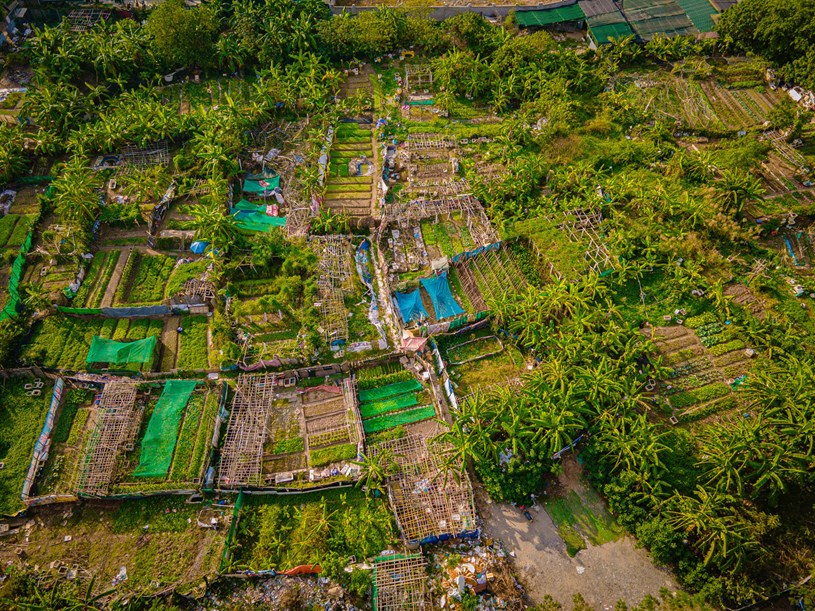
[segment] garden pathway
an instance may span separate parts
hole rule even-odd
[[[114,269],[104,295],[100,303],[100,307],[111,307],[115,297],[116,290],[124,272],[124,269],[127,263],[129,252],[123,252],[120,256]]]
[[[562,604],[564,609],[571,609],[574,593],[580,593],[588,603],[597,609],[612,610],[619,599],[631,605],[637,604],[647,595],[658,596],[662,587],[674,592],[679,588],[669,571],[654,566],[645,550],[636,547],[635,539],[629,536],[597,546],[587,542],[587,548],[570,557],[555,525],[545,510],[537,505],[532,511],[534,518],[530,523],[516,506],[491,502],[480,483],[474,485],[479,516],[483,519],[483,536],[500,540],[506,551],[514,556],[514,565],[532,603],[540,604],[547,594]],[[564,488],[573,489],[585,486],[578,478],[566,477],[560,480]]]
[[[161,342],[163,349],[161,357],[161,371],[169,371],[175,368],[177,357],[179,339],[177,329],[181,321],[180,317],[176,316],[171,316],[166,321],[161,338]]]

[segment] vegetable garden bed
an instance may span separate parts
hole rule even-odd
[[[136,319],[86,319],[55,315],[36,323],[31,342],[23,348],[22,360],[26,363],[38,364],[48,368],[53,368],[71,371],[81,371],[86,369],[86,360],[92,338],[97,336],[118,341],[131,341],[153,336],[160,337],[164,326],[164,320]],[[135,366],[135,370],[140,370],[141,366]]]
[[[39,396],[31,396],[24,386],[34,381],[28,377],[7,379],[0,384],[0,460],[3,464],[0,474],[0,514],[7,515],[15,513],[24,507],[19,497],[30,463],[34,446],[42,428],[51,398],[52,385],[48,382],[41,388]]]
[[[208,368],[209,320],[207,316],[188,316],[181,321],[183,331],[179,337],[178,357],[174,368],[181,370],[202,370]]]
[[[117,250],[97,252],[86,272],[85,278],[72,302],[73,307],[99,308],[106,291],[111,281],[114,270],[119,260],[121,252]]]
[[[134,305],[147,305],[161,302],[164,298],[167,285],[176,263],[174,258],[163,255],[144,255],[138,251],[131,251],[126,264],[119,284],[116,290],[115,302],[119,304]]]

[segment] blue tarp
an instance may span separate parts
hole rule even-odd
[[[210,242],[202,241],[195,241],[190,246],[190,250],[195,254],[203,254]]]
[[[411,322],[418,322],[429,317],[429,316],[422,303],[422,302],[419,288],[409,293],[405,293],[395,292],[395,296],[400,314],[404,323],[407,324]]]
[[[434,308],[437,320],[439,320],[466,313],[455,300],[452,294],[447,277],[447,271],[430,278],[420,280],[421,285],[428,293]]]

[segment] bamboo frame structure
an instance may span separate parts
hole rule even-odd
[[[565,231],[571,241],[578,243],[586,244],[586,257],[590,268],[599,273],[613,267],[610,254],[600,236],[600,228],[602,221],[602,215],[599,211],[577,209],[563,212],[563,221],[559,228]]]
[[[405,68],[405,85],[404,89],[406,93],[408,101],[415,98],[419,98],[430,93],[433,82],[433,73],[431,67],[426,64],[408,64]]]
[[[415,434],[409,434],[402,438],[371,445],[370,452],[375,459],[386,453],[393,459],[395,472],[388,479],[389,498],[395,514],[398,526],[405,541],[421,541],[427,538],[458,534],[476,528],[476,513],[472,489],[468,476],[463,469],[452,470],[445,462],[444,456],[450,447]]]
[[[252,375],[243,374],[238,377],[235,394],[222,452],[218,481],[221,488],[232,488],[244,485],[262,485],[262,473],[264,444],[267,437],[271,406],[274,397],[276,378],[276,374]]]
[[[461,282],[462,288],[475,308],[481,310],[488,309],[487,301],[494,302],[502,297],[507,291],[520,292],[524,290],[528,284],[527,280],[510,253],[502,247],[498,253],[490,250],[455,264],[455,269]]]
[[[356,408],[355,399],[349,378],[344,379],[339,387],[330,392],[323,389],[278,390],[277,374],[245,375],[239,376],[222,452],[218,481],[220,489],[233,489],[243,486],[271,486],[292,481],[296,474],[308,471],[310,449],[345,443],[357,443],[361,437],[361,422]],[[276,454],[264,446],[277,432],[293,430],[293,424],[304,442],[303,449]],[[310,398],[308,393],[316,391],[322,393],[318,398]]]
[[[68,19],[71,31],[76,32],[84,32],[90,29],[99,22],[105,20],[111,15],[111,11],[107,10],[90,8],[73,9],[68,15]]]
[[[114,475],[120,450],[131,448],[138,431],[142,410],[136,409],[136,385],[128,381],[114,381],[105,385],[101,395],[96,422],[89,437],[81,464],[79,479],[76,487],[79,493],[88,495],[99,496],[106,495]]]
[[[395,555],[387,558],[380,558],[375,560],[373,577],[374,605],[377,611],[404,611],[432,609],[427,586],[426,562],[422,555]]]
[[[319,308],[322,319],[323,334],[326,341],[331,342],[339,339],[348,340],[348,314],[344,301],[344,294],[353,289],[353,270],[351,264],[353,256],[348,238],[344,236],[323,236],[312,238],[312,247],[319,259],[317,284],[319,291],[319,300],[315,305]]]
[[[352,389],[351,380],[347,378],[341,381],[341,393],[338,397],[315,401],[305,401],[305,394],[303,398],[303,412],[305,419],[305,427],[306,453],[310,452],[312,448],[326,447],[338,443],[358,442],[362,438],[361,427],[361,421],[356,410],[356,396]]]
[[[195,297],[199,297],[205,300],[210,299],[214,299],[217,294],[216,286],[212,282],[205,278],[193,278],[185,282],[179,295],[191,298]]]
[[[134,145],[127,145],[121,151],[120,155],[125,165],[132,167],[146,167],[152,165],[166,165],[170,162],[167,141],[159,141],[148,147],[138,147]]]

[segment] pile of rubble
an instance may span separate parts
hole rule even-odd
[[[433,554],[433,572],[438,574],[439,579],[435,581],[434,602],[441,609],[463,609],[462,601],[476,595],[478,603],[477,609],[485,611],[502,610],[517,610],[525,608],[523,588],[513,576],[507,553],[496,543],[490,540],[486,540],[473,544],[464,543],[441,549]]]

